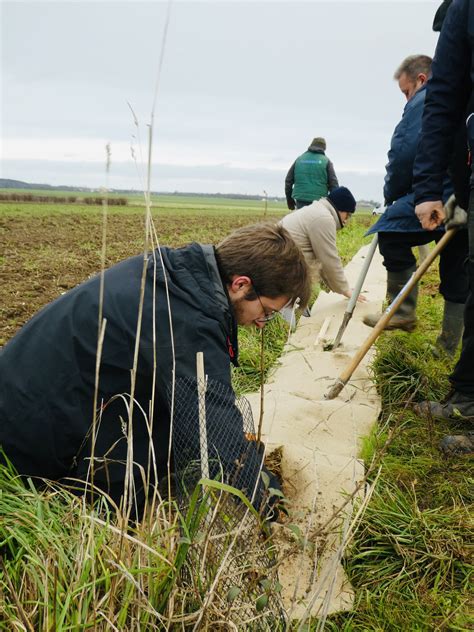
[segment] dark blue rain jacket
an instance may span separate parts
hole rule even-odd
[[[218,454],[224,469],[231,469],[239,455],[234,452],[245,444],[241,419],[235,410],[235,395],[231,387],[230,363],[237,356],[237,328],[226,289],[221,279],[212,246],[192,245],[179,249],[161,248],[164,270],[157,251],[147,259],[142,323],[139,344],[132,435],[135,485],[139,505],[143,503],[143,477],[151,474],[151,485],[157,484],[153,474],[166,475],[170,429],[170,395],[174,372],[178,381],[196,377],[196,352],[202,351],[209,384],[222,385],[213,400],[213,410],[218,422],[209,423],[208,445]],[[36,314],[5,347],[0,356],[0,445],[20,474],[56,480],[71,476],[86,480],[91,454],[90,432],[93,412],[96,364],[100,278],[94,277],[65,294]],[[124,261],[105,271],[103,313],[106,323],[101,356],[97,405],[100,415],[95,453],[97,458],[95,483],[119,503],[124,485],[131,384],[143,265],[143,256]],[[171,304],[172,336],[166,296],[165,275]],[[186,434],[193,443],[199,440],[190,430],[197,426],[190,423]],[[187,423],[176,414],[173,423]],[[226,417],[233,420],[222,433]],[[175,368],[171,359],[174,340]]]
[[[456,130],[469,113],[473,111],[472,102],[468,108],[474,81],[474,2],[470,0],[454,0],[447,12],[439,38],[432,66],[432,77],[428,83],[426,101],[425,115],[423,119],[422,133],[414,167],[414,182],[415,204],[442,199],[444,176],[451,157]],[[474,149],[474,123],[471,118],[468,127],[468,139],[471,150]]]
[[[421,129],[423,111],[426,93],[426,86],[422,86],[407,103],[404,110],[402,119],[396,127],[393,134],[386,167],[384,194],[386,209],[382,216],[366,233],[370,234],[381,232],[425,232],[415,214],[414,209],[413,177],[412,173]],[[444,180],[443,201],[446,201],[453,191],[449,179],[445,176]]]

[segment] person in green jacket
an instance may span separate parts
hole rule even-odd
[[[325,154],[326,146],[326,140],[321,137],[315,137],[311,143],[307,151],[298,157],[289,169],[285,181],[285,193],[289,210],[299,209],[310,204],[314,201],[326,196],[330,192],[339,186],[333,164]]]

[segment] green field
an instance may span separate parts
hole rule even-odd
[[[271,199],[267,201],[263,200],[239,199],[220,197],[160,195],[154,194],[150,197],[153,210],[167,216],[176,212],[213,216],[234,212],[240,215],[262,217],[266,214],[270,215],[283,215],[288,211],[285,203]],[[35,215],[39,214],[86,213],[98,213],[98,207],[84,204],[78,202],[67,204],[0,201],[0,214],[18,213]],[[145,206],[145,196],[139,193],[135,194],[127,194],[109,193],[110,198],[117,198],[126,197],[128,206],[122,207],[111,206],[108,211],[112,214],[119,213],[142,213]],[[93,193],[14,189],[0,189],[0,193],[7,194],[15,193],[22,194],[26,193],[39,196],[63,197],[74,196],[78,198],[91,198],[105,195],[99,191]]]

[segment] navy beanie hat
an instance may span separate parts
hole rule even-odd
[[[327,196],[327,199],[330,201],[337,211],[353,213],[356,209],[356,201],[349,189],[343,186],[340,186],[331,191]]]

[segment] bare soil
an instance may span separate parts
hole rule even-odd
[[[0,218],[0,231],[3,249],[0,272],[0,344],[5,344],[34,313],[66,291],[100,271],[102,235],[102,220],[100,215],[71,213],[47,216],[8,215]],[[195,241],[206,243],[216,243],[235,228],[250,223],[249,216],[230,215],[225,217],[180,216],[160,218],[156,225],[162,245],[179,246]],[[143,251],[144,235],[144,220],[136,214],[109,215],[107,227],[107,267]]]

